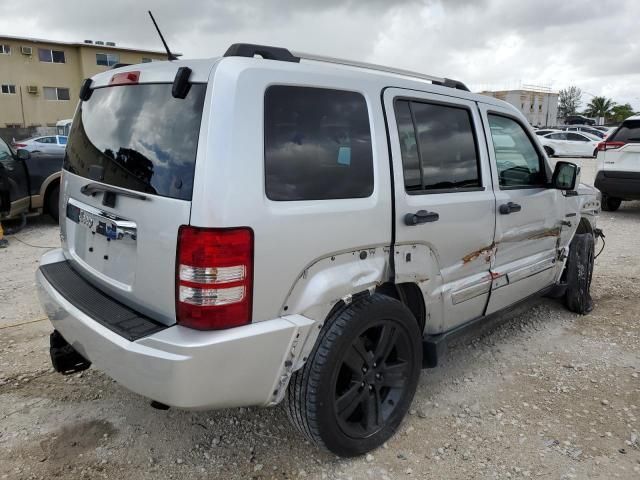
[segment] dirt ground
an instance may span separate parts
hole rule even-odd
[[[150,408],[148,400],[130,393],[93,368],[66,378],[52,371],[48,356],[48,336],[52,328],[42,315],[34,291],[34,274],[40,254],[59,243],[56,227],[46,219],[30,219],[29,227],[10,239],[10,247],[0,252],[0,479],[160,478],[193,479],[268,479],[307,478],[311,479],[498,478],[585,479],[640,478],[640,357],[640,286],[640,202],[630,202],[614,213],[603,212],[600,223],[607,236],[605,252],[597,259],[592,291],[596,310],[584,317],[567,312],[559,302],[548,299],[533,300],[505,316],[504,321],[451,346],[441,368],[424,370],[412,409],[397,435],[370,456],[341,460],[307,445],[288,423],[283,409],[239,409],[210,412],[160,411]],[[583,160],[583,181],[592,182],[595,161]]]

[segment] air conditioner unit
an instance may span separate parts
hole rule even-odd
[[[105,46],[110,46],[115,47],[116,45],[116,43],[111,41],[107,41],[105,44],[107,45]]]
[[[24,55],[32,56],[32,47],[22,46],[21,47],[21,53]]]
[[[33,85],[29,85],[28,87],[27,85],[27,93],[32,94],[37,94],[38,92],[38,86]]]
[[[100,40],[96,41],[95,40],[95,45],[104,45],[104,41],[98,41]]]

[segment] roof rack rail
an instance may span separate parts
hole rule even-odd
[[[230,46],[225,53],[224,57],[236,56],[247,57],[252,57],[259,55],[266,59],[293,62],[297,63],[302,59],[348,66],[351,66],[394,74],[431,81],[434,84],[466,91],[469,91],[468,87],[463,83],[459,81],[420,73],[407,70],[400,69],[374,64],[299,52],[291,52],[285,48],[262,45],[242,43],[238,43]]]
[[[225,53],[224,57],[236,56],[245,57],[252,57],[259,55],[265,59],[292,62],[297,63],[301,60],[290,52],[290,51],[284,48],[263,45],[238,43],[230,46]]]
[[[469,91],[465,84],[459,81],[441,77],[386,66],[337,58],[299,52],[293,52],[293,54],[301,59],[356,67],[390,73],[431,81],[434,84],[462,90]]]

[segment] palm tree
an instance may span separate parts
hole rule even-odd
[[[616,105],[614,101],[605,97],[601,96],[595,96],[587,106],[586,110],[586,114],[591,117],[606,117],[610,115],[613,107]]]

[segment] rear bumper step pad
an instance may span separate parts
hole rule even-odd
[[[67,300],[84,313],[108,329],[130,341],[134,341],[161,331],[168,327],[141,314],[113,299],[97,288],[92,285],[73,269],[68,261],[41,265],[40,270],[42,274],[51,285],[56,290]]]

